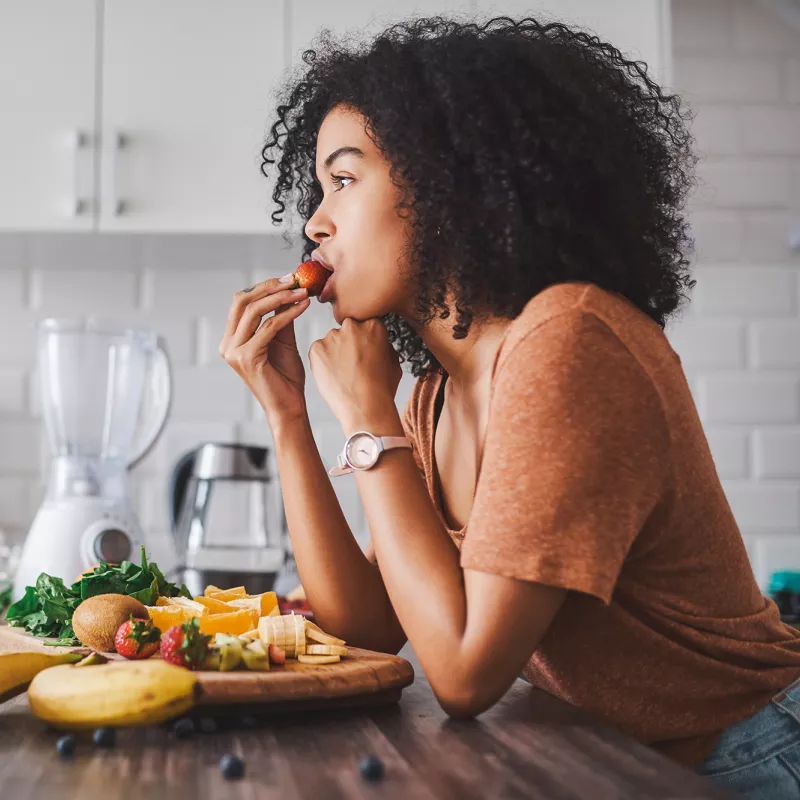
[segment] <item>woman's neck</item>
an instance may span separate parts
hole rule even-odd
[[[452,323],[448,320],[433,320],[419,333],[427,348],[442,366],[448,376],[448,393],[452,395],[468,395],[477,388],[490,381],[492,368],[506,331],[512,320],[500,318],[495,318],[479,325],[474,323],[470,328],[468,336],[463,339],[453,339]]]

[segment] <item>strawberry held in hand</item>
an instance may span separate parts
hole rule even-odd
[[[176,625],[168,629],[161,639],[160,654],[162,659],[168,663],[194,670],[203,664],[206,658],[211,637],[200,632],[198,617],[193,617],[181,625]]]
[[[128,659],[145,659],[150,657],[159,650],[161,633],[160,629],[154,626],[151,620],[135,619],[132,613],[130,620],[123,623],[118,630],[115,636],[115,648],[117,653]]]
[[[317,261],[312,260],[304,262],[298,266],[294,273],[294,281],[290,289],[307,288],[309,297],[318,296],[322,291],[331,273]]]

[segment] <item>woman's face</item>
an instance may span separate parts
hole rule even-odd
[[[316,173],[323,190],[323,199],[305,228],[307,236],[319,245],[319,256],[335,270],[329,281],[334,317],[339,324],[348,317],[361,321],[393,312],[407,317],[410,302],[405,251],[409,233],[407,221],[399,217],[396,208],[400,194],[389,178],[390,166],[366,133],[364,116],[338,105],[328,113],[319,129],[317,140]]]

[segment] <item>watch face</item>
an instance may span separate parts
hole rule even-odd
[[[363,434],[352,437],[347,450],[347,456],[349,461],[354,467],[362,469],[372,467],[377,460],[379,453],[379,449],[375,440],[370,436]]]

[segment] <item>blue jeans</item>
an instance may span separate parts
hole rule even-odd
[[[698,768],[698,772],[734,793],[750,800],[789,800],[800,799],[800,678],[775,695],[767,706],[748,718],[725,729],[715,749],[705,762]]]

